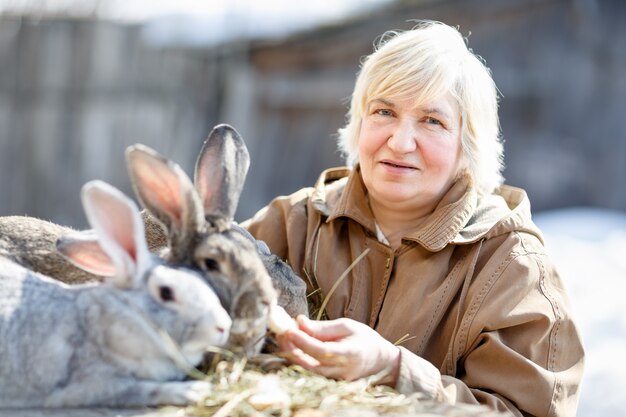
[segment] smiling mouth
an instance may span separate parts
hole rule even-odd
[[[393,162],[387,161],[381,161],[382,164],[396,168],[413,169],[417,169],[417,168],[412,166],[399,164]]]

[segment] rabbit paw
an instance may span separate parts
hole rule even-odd
[[[212,388],[211,384],[205,381],[186,381],[184,382],[171,382],[162,384],[160,388],[156,394],[157,398],[157,403],[183,406],[191,404],[196,404],[200,402],[210,394]]]

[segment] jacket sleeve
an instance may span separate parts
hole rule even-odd
[[[256,239],[264,241],[268,246],[271,252],[289,263],[296,274],[302,277],[303,273],[307,227],[307,204],[312,188],[305,188],[289,196],[278,197],[271,201],[269,205],[260,210],[251,218],[241,223]]]
[[[584,361],[581,337],[573,321],[566,293],[558,274],[537,243],[531,238],[527,245],[522,245],[496,264],[487,263],[474,278],[466,300],[451,351],[440,370],[424,365],[425,360],[402,348],[400,374],[396,388],[403,393],[419,391],[446,402],[480,403],[519,416],[575,416]]]

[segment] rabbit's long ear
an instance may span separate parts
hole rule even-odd
[[[137,207],[134,202],[120,191],[108,184],[101,181],[91,181],[84,185],[81,194],[84,209],[91,227],[95,230],[101,247],[111,259],[115,267],[115,282],[117,286],[129,287],[135,284],[146,267],[149,255],[144,234],[144,227]]]
[[[250,162],[249,153],[243,140],[236,130],[228,125],[222,124],[214,127],[203,145],[197,160],[195,170],[195,184],[203,204],[205,217],[209,220],[219,220],[228,228],[234,216]]]
[[[57,251],[73,264],[81,269],[96,275],[105,276],[115,276],[115,266],[113,262],[100,245],[96,234],[91,230],[87,231],[72,233],[58,238],[56,244]]]
[[[180,166],[164,157],[149,147],[139,144],[127,148],[126,152],[127,164],[132,184],[136,194],[142,206],[164,225],[168,232],[169,243],[170,249],[185,251],[192,240],[194,234],[204,222],[202,205],[195,189],[190,179]]]

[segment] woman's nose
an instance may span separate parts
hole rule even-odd
[[[417,130],[411,121],[401,121],[393,131],[387,142],[388,147],[397,153],[401,154],[413,152],[417,146]]]

